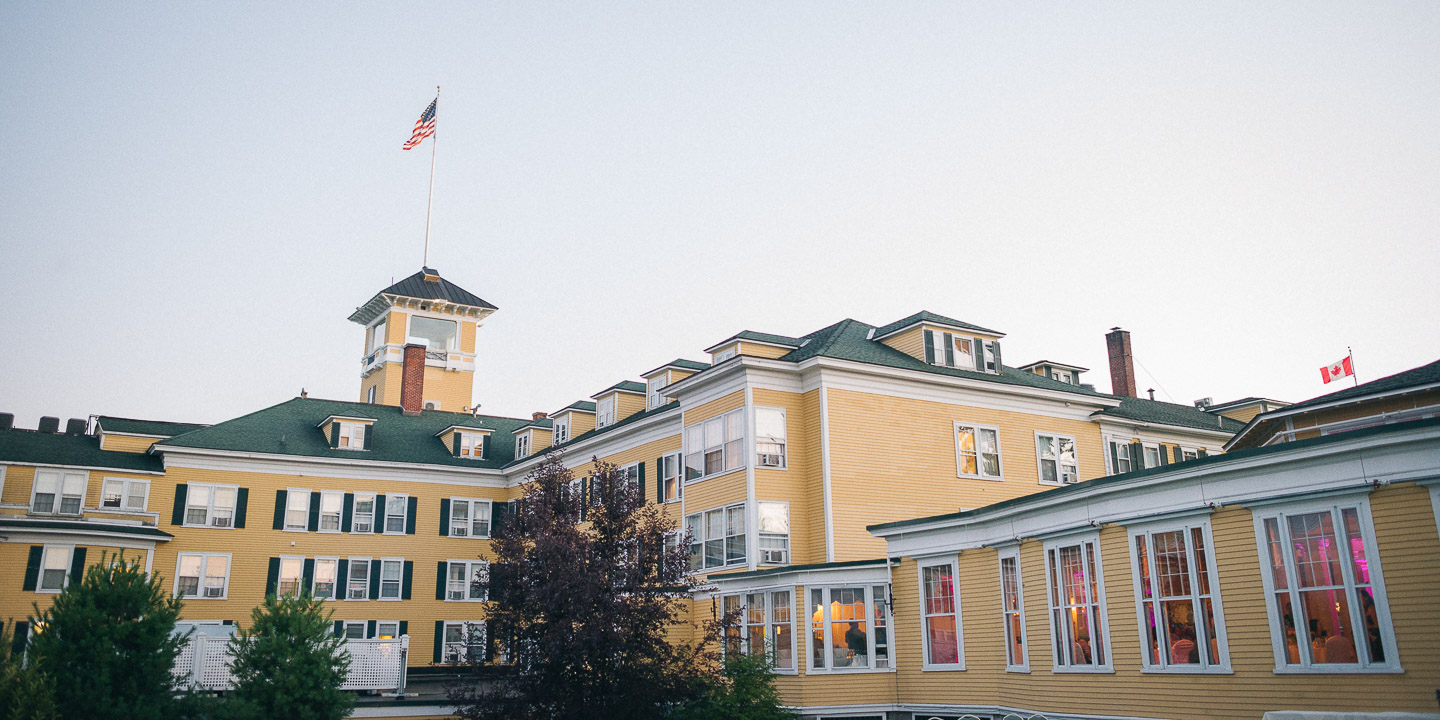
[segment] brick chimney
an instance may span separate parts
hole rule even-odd
[[[532,421],[548,418],[548,413],[540,411],[536,411],[532,413]]]
[[[1106,336],[1108,355],[1112,386],[1112,394],[1129,397],[1137,397],[1134,366],[1130,335],[1128,331],[1115,327]]]
[[[405,416],[420,416],[423,406],[423,390],[426,353],[426,345],[416,343],[405,345],[403,351],[403,362],[400,405]]]

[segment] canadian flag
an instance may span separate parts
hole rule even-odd
[[[1334,364],[1320,369],[1324,383],[1328,384],[1333,381],[1345,377],[1354,375],[1351,357],[1348,356],[1344,359]]]

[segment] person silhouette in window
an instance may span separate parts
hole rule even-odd
[[[868,638],[866,633],[860,629],[858,622],[850,621],[843,637],[849,650],[848,656],[852,664],[864,664],[868,651]]]

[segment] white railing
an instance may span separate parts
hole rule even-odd
[[[409,635],[393,639],[346,640],[344,646],[351,658],[349,674],[341,689],[346,690],[372,690],[403,692],[406,675],[406,659],[408,655]],[[182,646],[171,673],[178,684],[194,686],[204,690],[221,691],[234,688],[227,648],[230,640],[228,636],[206,635],[195,633]]]

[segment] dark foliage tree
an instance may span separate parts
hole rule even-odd
[[[711,632],[699,642],[670,642],[666,633],[683,623],[683,610],[693,581],[686,577],[686,542],[665,542],[677,526],[656,504],[647,505],[640,481],[613,466],[597,462],[592,477],[579,481],[552,456],[530,473],[523,498],[511,504],[492,544],[494,558],[488,576],[478,581],[490,591],[486,615],[492,659],[480,664],[509,665],[508,672],[491,673],[492,681],[482,682],[479,674],[450,689],[462,717],[478,719],[630,720],[666,717],[672,709],[704,694],[718,667]]]
[[[184,639],[172,633],[183,604],[169,592],[159,574],[148,574],[139,562],[102,560],[88,570],[81,581],[71,583],[56,597],[51,607],[41,614],[37,606],[27,653],[35,668],[53,684],[55,703],[62,717],[107,719],[168,717],[174,715],[178,703],[171,671]]]
[[[14,636],[9,629],[0,629],[0,717],[9,720],[55,720],[59,717],[55,702],[53,685],[49,678],[35,668],[34,664],[25,665],[20,654],[12,653]]]
[[[334,636],[331,615],[321,600],[289,596],[278,598],[272,594],[266,598],[264,605],[253,609],[250,627],[237,634],[232,640],[229,649],[235,686],[226,701],[227,711],[233,715],[300,720],[338,720],[348,715],[354,704],[354,694],[340,689],[349,674],[350,657],[342,639]]]
[[[765,655],[734,652],[725,656],[723,674],[707,686],[705,693],[686,704],[673,708],[671,720],[793,720],[794,715],[781,706],[779,692],[774,683],[774,674]]]

